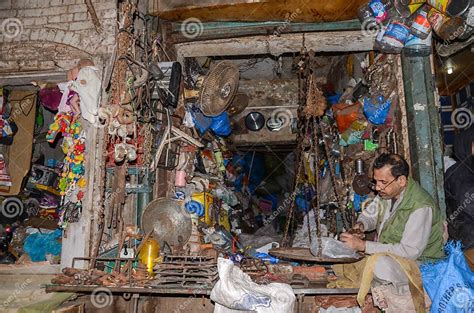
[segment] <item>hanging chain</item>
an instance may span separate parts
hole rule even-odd
[[[297,146],[296,155],[297,169],[295,177],[295,181],[293,190],[293,193],[296,193],[298,189],[298,181],[301,175],[304,161],[303,154],[303,150],[302,148],[304,139],[306,135],[307,130],[309,121],[306,120],[303,125],[303,129],[298,130],[299,136]],[[292,220],[293,220],[295,204],[295,197],[291,200],[290,205],[287,215],[287,221],[286,221],[284,234],[282,244],[286,248],[289,244],[289,231]]]
[[[321,219],[319,197],[320,193],[319,176],[319,147],[318,135],[317,130],[318,126],[316,118],[313,118],[313,128],[314,162],[314,175],[316,190],[316,194],[314,200],[313,211],[315,215],[317,236],[318,244],[318,257],[322,257],[322,252]]]

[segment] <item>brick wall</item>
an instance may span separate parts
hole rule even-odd
[[[114,49],[117,20],[116,0],[92,0],[95,10],[103,28],[100,34],[96,31],[83,0],[0,0],[0,74],[36,71],[59,71],[66,70],[74,66],[79,58],[92,58],[96,64],[100,68],[109,62]]]

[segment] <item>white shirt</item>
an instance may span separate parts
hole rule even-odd
[[[401,242],[397,244],[386,244],[374,241],[366,241],[365,254],[371,254],[385,252],[391,253],[406,258],[415,260],[420,257],[427,245],[431,231],[432,219],[432,208],[428,207],[423,207],[417,209],[410,214],[404,229]],[[394,215],[400,204],[404,195],[404,190],[393,206],[392,212],[388,209],[383,217],[379,227],[377,229],[377,216],[379,215],[377,211],[380,207],[377,202],[382,200],[378,195],[374,200],[361,214],[358,219],[364,226],[364,231],[371,231],[376,229],[379,235],[385,223],[390,217]],[[391,205],[393,200],[389,200]]]

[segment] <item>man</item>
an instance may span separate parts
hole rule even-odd
[[[445,189],[447,209],[447,214],[448,230],[450,239],[462,241],[464,252],[466,260],[472,271],[474,271],[474,175],[474,126],[470,127],[456,135],[454,143],[454,152],[456,159],[456,163],[449,168],[445,174]]]
[[[346,233],[341,234],[340,239],[347,245],[355,250],[371,254],[384,252],[412,260],[423,261],[432,261],[444,257],[443,246],[443,223],[441,213],[431,196],[416,182],[409,175],[409,165],[401,156],[394,154],[380,154],[373,163],[374,173],[373,188],[377,195],[373,202],[362,213],[353,229],[363,232],[377,230],[377,241],[367,241],[354,234]],[[394,288],[395,292],[401,295],[409,293],[408,284],[408,278],[400,266],[392,257],[383,256],[378,259],[374,269],[374,285],[389,285]]]

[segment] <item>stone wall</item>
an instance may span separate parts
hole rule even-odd
[[[117,24],[117,4],[115,0],[91,0],[103,29],[101,33],[97,32],[89,14],[84,0],[0,0],[0,74],[17,73],[36,71],[62,71],[73,67],[79,58],[91,58],[102,71],[104,63],[107,66],[114,49]]]

